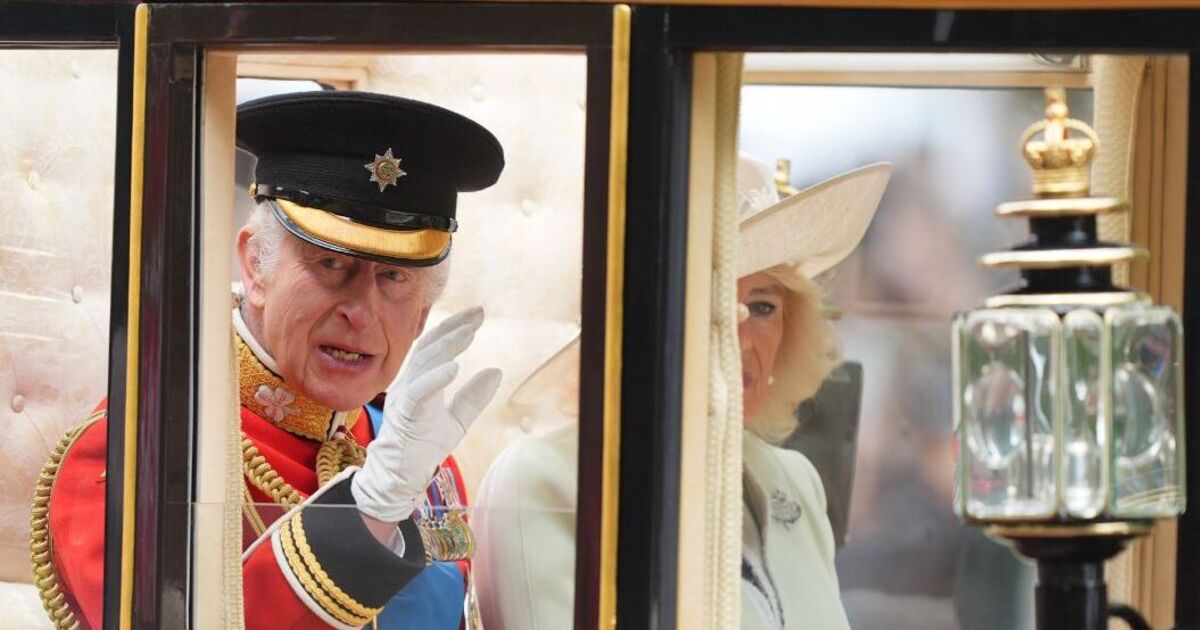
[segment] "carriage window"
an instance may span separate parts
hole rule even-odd
[[[983,269],[977,262],[984,253],[1005,250],[1029,238],[1024,221],[997,219],[991,209],[1002,201],[1031,198],[1029,169],[1017,147],[1023,130],[1046,115],[1042,85],[1067,86],[1071,118],[1094,119],[1094,57],[1025,55],[747,54],[740,107],[738,192],[741,251],[738,290],[746,426],[743,606],[757,616],[820,615],[837,590],[850,628],[1029,628],[1033,621],[1033,566],[975,528],[964,527],[954,515],[956,435],[952,427],[950,320],[957,310],[977,307],[984,298],[1017,287],[1017,272]],[[1118,151],[1134,137],[1128,122],[1147,104],[1106,84],[1102,151]],[[1129,196],[1125,181],[1135,181],[1131,163],[1117,159],[1094,172],[1093,189]],[[789,568],[801,559],[827,569],[827,593]],[[816,514],[818,527],[810,531],[794,526]],[[784,454],[788,449],[805,454],[805,463]],[[838,358],[830,363],[825,352],[836,348]]]
[[[232,181],[232,276],[234,284],[243,433],[268,467],[247,468],[246,545],[279,529],[276,553],[286,555],[299,536],[327,521],[362,520],[356,511],[319,505],[305,509],[302,524],[277,525],[284,508],[303,500],[340,469],[354,463],[368,476],[374,451],[362,452],[405,413],[426,413],[430,406],[404,411],[400,400],[434,364],[420,341],[407,349],[412,321],[428,314],[424,332],[441,335],[470,308],[483,307],[482,321],[469,347],[456,358],[458,377],[440,397],[451,413],[466,412],[471,404],[456,406],[456,396],[479,384],[470,378],[494,367],[503,371],[495,394],[421,496],[412,518],[427,557],[436,563],[382,607],[379,623],[454,628],[464,607],[490,627],[528,627],[533,609],[547,627],[569,627],[573,616],[578,419],[578,338],[581,326],[586,58],[571,54],[242,54],[237,56],[238,145]],[[450,214],[456,223],[449,257],[435,265],[404,260],[413,253],[387,250],[414,231],[396,231],[373,247],[366,241],[327,242],[303,207],[334,217],[361,210],[380,214],[354,218],[374,230],[388,229],[388,216],[436,214],[444,209],[404,202],[405,186],[433,185],[432,176],[482,179],[478,147],[454,144],[456,130],[478,124],[495,137],[505,161],[496,183],[464,183]],[[333,380],[376,360],[391,373],[344,415],[342,439],[354,443],[328,469],[322,468],[331,435],[294,423],[331,396],[316,381],[299,381],[288,331],[310,325],[327,366],[316,377]],[[307,129],[311,140],[285,148],[288,127],[246,115],[258,106],[328,97],[328,118],[297,120],[295,133]],[[264,275],[240,251],[248,229],[260,247],[263,233],[282,239]],[[355,289],[326,300],[367,270],[378,274],[379,313],[368,313]],[[348,105],[342,99],[375,99],[405,116],[433,106],[447,110],[415,127],[385,111]],[[246,566],[245,614],[251,620],[275,606],[273,594],[251,588],[252,558]],[[280,154],[325,151],[356,152],[343,173],[335,160],[322,169]],[[363,612],[312,599],[336,619],[357,623]],[[304,181],[275,181],[288,167],[312,180],[308,198],[291,195]],[[316,309],[311,319],[275,317],[281,303]],[[300,264],[316,283],[287,294],[283,282],[309,282],[287,266]],[[312,195],[346,195],[349,204],[329,206]],[[288,483],[271,484],[268,468]],[[321,125],[338,129],[341,135],[319,133]],[[285,105],[270,116],[290,117]],[[197,514],[220,508],[200,503]],[[345,175],[344,189],[328,182]],[[332,580],[357,579],[329,572]]]
[[[54,598],[57,579],[102,587],[103,575],[105,459],[104,402],[107,395],[117,93],[117,52],[113,50],[6,50],[0,55],[0,163],[0,428],[6,436],[0,449],[6,472],[0,486],[0,597],[5,603],[5,626],[34,628],[53,627],[42,603],[57,610],[64,602]],[[94,555],[63,560],[49,542],[51,532],[74,544],[93,544]],[[101,603],[98,595],[77,618],[98,625]],[[98,502],[79,502],[84,495],[99,496]]]
[[[1044,108],[1041,89],[977,89],[749,85],[743,90],[742,145],[747,152],[792,161],[787,180],[799,189],[865,164],[888,161],[892,174],[860,246],[841,264],[815,277],[824,285],[826,302],[844,360],[800,413],[806,422],[782,444],[806,453],[822,473],[835,541],[839,543],[836,566],[847,616],[852,627],[932,628],[1027,627],[1032,617],[1032,568],[977,531],[963,528],[952,513],[955,441],[951,425],[949,320],[954,312],[1018,282],[1016,276],[979,268],[977,258],[1025,239],[1021,222],[1000,222],[989,210],[999,201],[1029,197],[1027,171],[1013,141]],[[1090,93],[1073,93],[1072,114],[1090,120]],[[1006,597],[1002,616],[979,603],[1002,596]],[[808,147],[837,147],[818,158]],[[808,113],[801,118],[778,115],[801,108]]]

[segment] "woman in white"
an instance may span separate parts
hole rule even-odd
[[[837,264],[855,248],[865,232],[890,176],[890,165],[875,164],[835,177],[779,201],[770,167],[744,155],[739,161],[738,184],[741,209],[738,295],[744,418],[744,501],[742,583],[742,628],[780,630],[836,630],[848,628],[834,566],[834,545],[822,483],[813,465],[801,453],[774,447],[796,429],[796,404],[814,394],[837,361],[834,333],[821,315],[821,292],[811,279]],[[486,630],[563,630],[573,625],[574,547],[578,431],[569,425],[536,438],[520,440],[505,450],[490,467],[479,492],[474,523],[479,539],[475,568],[480,605]],[[578,357],[568,349],[556,355],[527,382],[545,384],[548,373],[572,376]]]

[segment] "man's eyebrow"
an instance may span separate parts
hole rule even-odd
[[[348,255],[322,248],[307,242],[303,242],[304,248],[301,253],[301,256],[308,259],[314,259],[329,256],[338,256],[350,258]]]

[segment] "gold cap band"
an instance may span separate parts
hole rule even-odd
[[[297,228],[319,240],[349,251],[366,254],[370,256],[415,261],[437,260],[443,256],[452,241],[450,232],[431,228],[415,230],[394,230],[353,222],[321,209],[307,207],[285,199],[274,199],[289,221]]]

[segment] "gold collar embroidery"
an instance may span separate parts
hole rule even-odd
[[[361,408],[348,411],[338,411],[315,402],[304,394],[289,387],[271,368],[274,362],[251,337],[248,342],[249,331],[241,320],[240,313],[234,310],[236,349],[239,373],[239,392],[241,405],[287,431],[311,439],[323,442],[332,438],[341,426],[351,430],[362,414]]]

